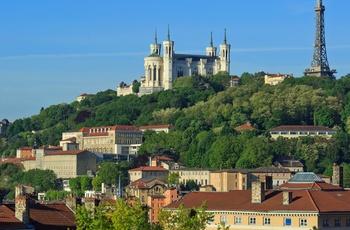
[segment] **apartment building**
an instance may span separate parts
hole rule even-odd
[[[276,127],[269,130],[270,135],[271,134],[272,139],[277,139],[278,137],[291,138],[297,138],[305,136],[321,136],[327,138],[331,138],[336,132],[335,130],[327,127],[318,126],[302,125],[282,125],[277,127]]]
[[[168,177],[169,171],[166,169],[161,167],[151,166],[142,166],[140,167],[128,170],[129,177],[130,183],[143,178],[147,178],[152,177],[150,178],[155,178],[155,177],[162,181],[166,183],[168,179]]]
[[[87,150],[91,152],[96,152],[108,154],[118,154],[124,156],[126,156],[128,161],[129,161],[135,157],[138,149],[142,142],[142,131],[135,126],[118,125],[114,126],[88,127],[85,127],[77,131],[70,131],[62,133],[62,139],[60,142],[61,147],[66,143],[77,143],[80,150]]]
[[[192,180],[196,182],[196,184],[201,186],[210,185],[211,183],[211,177],[210,175],[213,170],[209,169],[193,168],[179,168],[177,169],[170,169],[169,172],[172,173],[178,173],[180,177],[179,180],[179,182],[185,185],[188,181]]]

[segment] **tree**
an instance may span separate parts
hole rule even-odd
[[[138,200],[132,206],[127,200],[119,199],[114,203],[98,204],[100,205],[96,207],[87,208],[84,206],[78,206],[75,214],[77,222],[77,229],[80,230],[111,229],[130,230],[134,230],[138,229],[147,230],[152,229],[148,222],[147,217],[148,209],[142,206]]]
[[[168,184],[179,184],[179,182],[180,176],[178,172],[174,172],[176,173],[169,173],[168,180]]]
[[[212,213],[206,212],[206,202],[204,201],[200,207],[191,209],[185,209],[183,204],[180,205],[178,209],[174,212],[166,210],[162,210],[158,215],[159,225],[165,230],[204,230],[208,222],[212,217]]]

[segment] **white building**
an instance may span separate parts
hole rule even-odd
[[[145,76],[141,78],[140,83],[139,96],[173,88],[172,84],[177,78],[182,76],[203,75],[209,75],[216,74],[221,71],[230,73],[230,49],[231,45],[227,44],[226,35],[226,29],[225,31],[223,44],[220,44],[219,49],[219,53],[217,56],[217,47],[213,46],[212,34],[211,37],[210,46],[206,48],[206,55],[180,54],[175,53],[174,41],[170,40],[170,31],[168,30],[167,40],[163,42],[163,56],[161,56],[161,45],[157,41],[157,34],[155,34],[154,44],[150,44],[150,55],[144,58]],[[118,87],[117,92],[118,96],[125,95],[126,91],[119,87]]]

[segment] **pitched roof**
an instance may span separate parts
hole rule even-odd
[[[244,124],[239,126],[233,129],[237,131],[243,131],[248,130],[252,131],[250,130],[254,130],[256,129],[252,127],[251,124]]]
[[[307,189],[312,190],[331,191],[340,191],[345,190],[341,187],[337,186],[327,183],[323,182],[317,182],[299,183],[292,183],[286,182],[276,187],[276,189],[283,190],[305,190]]]
[[[153,160],[162,161],[175,161],[173,159],[165,156],[157,156],[155,157],[151,160],[155,159]]]
[[[66,230],[67,228],[72,229],[76,229],[75,218],[74,214],[63,202],[58,204],[30,204],[30,218],[32,223],[35,227],[36,230],[44,230],[48,229],[53,230]],[[10,203],[7,207],[12,210],[13,216],[15,209],[15,205]]]
[[[271,212],[275,212],[286,211],[290,212],[294,211],[315,212],[349,212],[350,208],[350,191],[331,191],[309,190],[298,190],[292,191],[292,202],[288,205],[283,205],[283,191],[270,191],[266,192],[265,199],[262,203],[252,204],[251,199],[251,190],[232,190],[228,192],[192,192],[185,196],[181,199],[172,203],[165,207],[165,209],[174,209],[178,208],[180,204],[184,203],[184,208],[188,208],[199,207],[203,201],[206,201],[206,209],[209,211],[248,211]]]
[[[332,131],[334,132],[336,130],[326,127],[320,126],[302,125],[282,125],[271,129],[268,131]]]
[[[129,171],[169,171],[166,169],[161,167],[151,166],[142,166],[140,167],[128,170]]]
[[[61,141],[76,141],[76,137],[72,137],[68,138]]]
[[[61,151],[56,151],[48,154],[44,156],[59,155],[77,155],[84,152],[88,152],[85,150],[59,150]]]
[[[129,187],[133,187],[141,189],[144,188],[150,188],[157,184],[162,184],[162,185],[166,184],[157,178],[155,177],[151,177],[149,178],[142,178],[135,181],[131,183],[130,183]]]
[[[8,207],[4,205],[1,205],[0,208],[0,229],[25,229],[28,227],[15,217],[15,214],[13,210],[12,210]]]

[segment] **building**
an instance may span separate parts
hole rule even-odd
[[[312,188],[300,188],[296,185],[293,189],[275,190],[264,190],[265,186],[263,182],[252,182],[252,190],[233,190],[226,192],[192,192],[181,199],[172,203],[163,209],[176,211],[180,204],[184,204],[184,208],[191,209],[194,207],[198,207],[206,200],[206,211],[213,214],[213,220],[208,223],[206,230],[212,230],[217,229],[217,224],[223,222],[227,225],[230,225],[230,229],[235,229],[239,230],[248,229],[282,229],[286,228],[294,230],[305,229],[311,229],[315,227],[319,229],[348,229],[350,226],[350,191],[331,185],[324,185],[324,187],[332,187],[332,189]],[[298,184],[303,186],[303,183]]]
[[[78,101],[76,102],[81,102],[83,100],[88,96],[90,95],[88,94],[84,93],[80,95],[79,95],[76,100]]]
[[[266,73],[268,74],[265,74],[264,78],[265,84],[274,85],[276,85],[282,82],[287,78],[293,77],[293,74],[283,74],[277,73],[279,74],[272,74]]]
[[[206,48],[206,55],[180,54],[175,53],[174,41],[171,40],[170,35],[170,31],[168,30],[167,40],[163,41],[163,55],[161,55],[161,45],[157,41],[157,34],[155,33],[154,43],[150,44],[150,55],[144,58],[145,76],[141,78],[139,91],[138,95],[140,96],[174,88],[173,87],[173,82],[178,78],[183,76],[202,75],[211,75],[216,74],[222,71],[230,73],[230,50],[231,46],[227,43],[226,36],[226,29],[225,31],[223,44],[220,44],[219,50],[219,54],[217,54],[217,48],[213,46],[213,40],[211,35],[209,47]],[[127,93],[120,85],[117,89],[118,96]]]
[[[166,183],[168,179],[168,177],[169,171],[166,169],[161,167],[153,166],[142,166],[140,167],[128,170],[129,178],[130,183],[143,178],[153,178],[155,177],[162,181]]]
[[[256,129],[252,127],[250,123],[246,123],[248,124],[244,124],[234,128],[234,130],[239,132],[250,131],[256,130]]]
[[[137,198],[141,201],[139,202],[143,205],[146,205],[147,203],[148,196],[157,196],[161,195],[167,190],[167,186],[165,182],[162,181],[155,177],[151,177],[149,178],[142,178],[132,182],[126,187],[126,194],[128,198]]]
[[[213,171],[210,174],[210,179],[211,185],[215,187],[216,191],[242,190],[249,190],[252,182],[262,181],[265,182],[266,189],[271,189],[279,185],[284,183],[290,179],[292,175],[290,171],[287,169],[271,167],[262,167],[255,169],[228,169]]]
[[[15,204],[0,204],[0,229],[9,229],[28,230],[26,229],[45,230],[50,229],[57,230],[76,229],[76,220],[73,211],[69,208],[63,203],[45,204],[41,204],[28,198],[28,195],[24,193],[21,187],[16,187]]]
[[[117,154],[121,156],[124,156],[127,161],[131,161],[136,155],[137,151],[139,147],[142,143],[142,131],[135,126],[117,125],[115,126],[87,127],[85,127],[77,131],[70,131],[62,133],[62,141],[59,142],[61,146],[66,143],[77,143],[80,150],[87,150],[93,152],[98,152],[108,154]]]
[[[230,86],[233,87],[240,85],[239,84],[239,78],[237,77],[231,77],[230,82]]]
[[[80,175],[87,175],[88,172],[96,172],[96,155],[88,151],[84,150],[64,150],[48,151],[44,148],[35,149],[35,155],[31,157],[17,158],[19,162],[21,162],[26,170],[35,169],[49,169],[54,171],[58,178],[67,179],[76,177]]]
[[[143,131],[143,132],[147,130],[152,130],[156,132],[156,133],[163,132],[167,133],[174,127],[170,124],[166,124],[164,125],[159,125],[143,126],[142,126],[138,128]]]
[[[193,181],[198,185],[200,186],[211,185],[211,171],[214,171],[210,169],[192,168],[179,168],[177,169],[170,169],[170,173],[178,173],[180,177],[179,179],[179,183],[186,185],[187,182],[192,180]]]
[[[290,171],[295,173],[298,172],[303,172],[304,170],[304,165],[298,160],[293,157],[286,157],[280,160],[275,162],[275,167],[280,168],[288,169]]]
[[[158,222],[158,215],[161,209],[167,205],[175,201],[181,197],[178,192],[178,188],[167,188],[167,189],[163,194],[159,194],[149,195],[147,199],[147,205],[149,208],[148,214],[149,216],[149,222],[154,223],[154,222]]]
[[[328,138],[332,137],[336,132],[335,130],[327,127],[318,126],[302,125],[282,125],[277,127],[276,127],[269,130],[270,135],[271,134],[272,139],[277,139],[278,137],[291,138],[296,138],[304,136],[319,136],[323,137]]]

